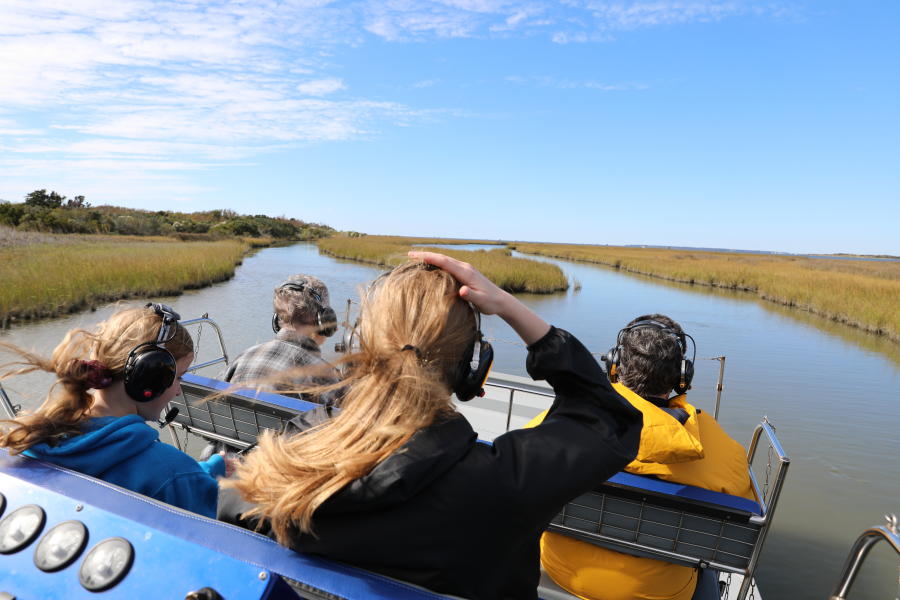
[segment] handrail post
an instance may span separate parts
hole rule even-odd
[[[13,404],[2,385],[0,383],[0,404],[7,415],[9,419],[14,419],[17,415],[16,406]]]
[[[716,387],[716,399],[714,413],[714,419],[718,422],[719,416],[720,404],[723,387],[725,362],[726,358],[724,355],[715,358],[719,361],[719,372]]]
[[[900,554],[900,532],[898,532],[898,520],[896,514],[885,515],[886,521],[885,525],[869,528],[860,535],[855,542],[844,564],[841,577],[828,600],[846,600],[850,589],[867,554],[878,541],[884,539],[891,545],[896,553]]]

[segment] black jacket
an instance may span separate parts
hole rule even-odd
[[[545,421],[537,428],[512,431],[496,438],[492,445],[477,442],[475,433],[465,417],[457,416],[418,431],[402,449],[323,503],[312,518],[316,537],[297,532],[290,545],[297,551],[322,555],[430,588],[435,591],[474,599],[535,599],[539,576],[539,537],[544,528],[567,501],[593,488],[629,463],[637,455],[642,415],[612,389],[600,367],[579,341],[563,330],[554,329],[528,349],[527,370],[534,379],[547,379],[557,396]],[[252,527],[256,525],[235,518],[241,507],[224,501],[225,518]]]

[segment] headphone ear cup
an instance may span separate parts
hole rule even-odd
[[[177,370],[176,360],[170,352],[163,348],[154,344],[148,344],[139,347],[132,351],[127,360],[124,371],[124,377],[125,391],[131,399],[137,402],[149,402],[160,396],[174,383]]]
[[[475,341],[468,347],[457,369],[457,375],[453,387],[453,391],[459,401],[466,402],[477,396],[481,396],[484,392],[483,387],[492,366],[494,355],[492,347],[489,342],[481,340],[479,342],[479,354],[477,367],[473,369],[471,365],[474,355]]]
[[[602,359],[606,367],[608,377],[611,383],[616,383],[618,379],[619,346],[613,346],[602,358]]]
[[[684,393],[691,388],[691,384],[694,374],[694,365],[691,359],[684,359],[684,388],[678,391],[681,393]]]
[[[279,321],[279,319],[277,313],[273,313],[272,318],[271,325],[273,332],[277,334],[280,331],[281,327]]]
[[[327,338],[331,336],[337,331],[337,319],[335,311],[330,307],[324,307],[318,311],[317,318],[320,334]]]

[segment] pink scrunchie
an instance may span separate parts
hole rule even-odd
[[[108,387],[112,382],[112,377],[110,372],[100,361],[94,360],[86,361],[80,360],[79,364],[86,372],[86,383],[89,389],[102,389]]]

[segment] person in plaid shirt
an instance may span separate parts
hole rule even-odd
[[[227,369],[222,379],[232,383],[245,383],[253,387],[261,387],[278,392],[295,392],[305,399],[330,406],[336,398],[335,392],[327,392],[315,397],[302,393],[303,389],[312,385],[325,385],[337,382],[340,376],[337,370],[321,356],[320,345],[337,330],[336,317],[329,303],[328,289],[322,281],[310,275],[293,275],[275,288],[273,301],[274,311],[272,326],[277,335],[274,339],[251,347],[237,356]]]

